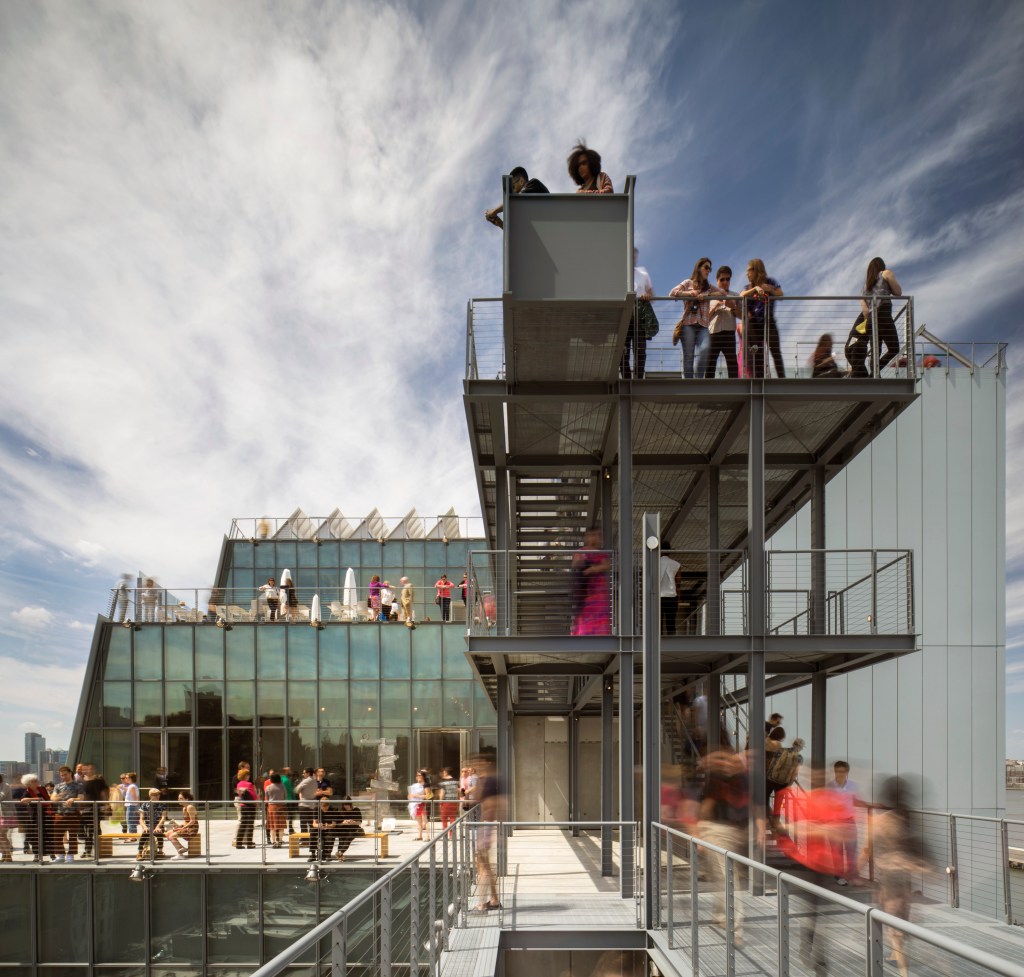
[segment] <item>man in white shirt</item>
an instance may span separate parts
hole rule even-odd
[[[850,764],[842,759],[834,763],[834,779],[826,785],[827,789],[836,793],[837,800],[843,804],[843,813],[836,826],[836,832],[831,841],[833,862],[837,871],[836,882],[842,886],[848,885],[850,880],[857,877],[857,857],[858,839],[854,808],[860,803],[858,799],[859,789],[856,783],[849,779]]]
[[[676,621],[678,605],[678,589],[681,578],[681,565],[666,554],[665,549],[668,541],[663,541],[660,562],[659,590],[660,596],[662,635],[674,635],[676,631]]]
[[[647,334],[643,323],[654,314],[650,302],[654,294],[651,279],[646,269],[637,265],[638,249],[634,248],[634,289],[637,301],[637,309],[631,320],[620,366],[622,377],[629,380],[632,376],[630,366],[630,350],[631,344],[633,349],[633,372],[637,379],[643,379],[645,371]]]

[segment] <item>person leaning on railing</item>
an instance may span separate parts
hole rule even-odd
[[[539,179],[530,179],[525,167],[517,166],[510,171],[511,192],[515,194],[523,193],[528,194],[549,193],[548,189]],[[502,204],[485,211],[485,220],[500,228],[504,228],[503,222],[500,216],[504,208]]]
[[[882,257],[875,257],[869,262],[861,302],[861,311],[852,328],[845,347],[846,357],[851,367],[850,376],[862,378],[870,376],[872,371],[867,363],[872,351],[872,316],[871,303],[875,303],[877,310],[877,333],[879,346],[885,345],[885,353],[878,358],[878,373],[898,354],[900,346],[899,338],[893,317],[891,296],[902,296],[902,290],[893,272],[887,269]]]
[[[696,262],[690,277],[677,285],[669,293],[670,297],[685,299],[683,313],[674,331],[672,341],[674,346],[682,341],[682,374],[685,379],[704,378],[707,366],[710,342],[708,323],[710,312],[710,297],[726,294],[708,280],[713,264],[709,257],[701,257]]]
[[[760,258],[751,258],[746,270],[749,287],[739,293],[741,297],[747,299],[744,329],[744,343],[748,375],[757,378],[768,376],[765,357],[765,347],[766,341],[779,379],[785,377],[785,369],[781,349],[780,338],[772,306],[772,300],[783,297],[784,293],[778,282],[767,275],[764,263]]]
[[[567,161],[569,175],[577,185],[576,194],[609,194],[614,193],[613,183],[609,175],[601,170],[601,157],[598,152],[590,148],[581,140],[574,148]]]

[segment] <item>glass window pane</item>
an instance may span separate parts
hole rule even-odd
[[[288,725],[297,726],[312,726],[316,725],[317,708],[316,703],[316,682],[290,682],[288,686]]]
[[[254,675],[254,639],[252,627],[234,626],[231,631],[224,632],[226,652],[226,673],[228,678],[252,679]]]
[[[437,627],[418,627],[412,634],[412,674],[414,678],[429,679],[437,679],[441,677],[441,629]]]
[[[318,576],[322,607],[327,608],[331,601],[340,600],[341,576],[340,570],[336,567],[325,568],[322,564]]]
[[[220,680],[224,678],[224,633],[221,628],[211,627],[202,627],[197,629],[196,638],[196,678]]]
[[[109,628],[108,646],[104,676],[107,680],[114,679],[130,679],[131,657],[131,631],[120,627]]]
[[[91,874],[58,871],[37,873],[38,897],[38,953],[40,961],[46,963],[87,963],[89,946],[88,914],[80,910],[86,905],[87,893]]]
[[[137,683],[134,686],[135,703],[133,720],[135,726],[154,726],[158,727],[163,725],[162,693],[162,683],[153,682]]]
[[[250,606],[256,590],[254,570],[248,569],[237,569],[232,573],[231,590],[226,601],[219,600],[214,603],[220,604],[225,603],[238,605],[245,608]],[[260,583],[265,582],[261,579]]]
[[[118,730],[104,732],[104,749],[102,770],[109,785],[116,783],[120,773],[134,770],[132,739],[132,733],[128,730]]]
[[[348,687],[346,682],[324,681],[319,684],[319,723],[320,727],[347,726],[349,713],[348,702]]]
[[[458,583],[467,566],[468,540],[451,541],[447,548],[446,562],[449,576]]]
[[[421,541],[408,540],[404,542],[404,558],[403,562],[406,567],[422,567],[424,564],[424,543]],[[413,579],[411,573],[409,578]]]
[[[328,626],[322,631],[316,632],[319,636],[319,672],[321,678],[348,678],[348,644],[349,626]]]
[[[193,726],[192,704],[193,696],[191,681],[186,683],[169,681],[165,684],[166,692],[166,726]]]
[[[340,550],[340,543],[337,541],[324,541],[320,543],[319,552],[319,568],[320,566],[321,576],[326,568],[333,568],[336,570],[341,567]]]
[[[339,784],[344,784],[347,793],[347,759],[346,754],[348,737],[346,732],[342,730],[326,730],[321,732],[319,765],[324,768],[328,779],[332,780],[332,786],[337,788]],[[339,789],[335,793],[342,793]]]
[[[467,728],[472,726],[473,683],[468,681],[444,681],[444,711],[443,722],[445,726]]]
[[[410,689],[408,682],[381,682],[381,724],[398,725],[408,722],[410,713],[409,702]]]
[[[371,791],[371,780],[375,778],[378,766],[378,737],[374,734],[363,734],[358,741],[354,741],[352,745],[352,758],[353,768],[351,780],[352,796]]]
[[[361,543],[360,552],[361,565],[357,570],[358,583],[362,591],[368,583],[370,575],[380,572],[383,554],[387,549],[375,541],[365,541]]]
[[[381,657],[382,678],[393,678],[397,679],[410,677],[410,636],[412,632],[406,627],[387,627],[380,629]]]
[[[279,579],[276,564],[275,544],[264,542],[256,546],[254,558],[255,562],[255,573],[258,578],[263,579],[273,576],[275,580]]]
[[[361,727],[377,727],[379,714],[377,696],[378,686],[377,682],[354,681],[349,683],[351,699],[351,725]]]
[[[144,937],[146,927],[144,917],[145,901],[139,897],[139,887],[122,872],[112,873],[95,872],[93,886],[94,910],[93,917],[96,963],[143,963],[146,956]],[[10,927],[5,925],[5,934],[9,935]]]
[[[425,542],[425,564],[432,566],[445,568],[447,563],[446,553],[448,548],[441,540],[430,540]]]
[[[443,640],[443,673],[445,678],[459,678],[472,679],[473,675],[472,667],[466,654],[467,646],[463,630],[460,626],[451,625],[441,628]]]
[[[250,874],[207,874],[207,958],[209,963],[247,963],[255,966],[259,963],[260,945],[252,935],[259,932],[260,920],[260,907],[258,897],[258,875]],[[190,905],[193,914],[201,903],[197,901]],[[193,921],[191,929],[195,932],[203,931]]]
[[[282,627],[264,627],[258,629],[257,640],[257,668],[256,673],[259,678],[281,679],[285,678],[285,655],[286,629]]]
[[[277,542],[277,566],[279,569],[279,580],[283,573],[284,569],[289,569],[294,577],[297,566],[296,555],[296,546],[295,542]]]
[[[318,632],[313,627],[301,627],[297,628],[288,628],[288,677],[295,679],[313,679],[317,678],[316,661],[316,637]]]
[[[165,657],[165,678],[170,679],[191,680],[193,676],[193,665],[192,652],[194,628],[187,625],[179,624],[165,629],[164,653]]]
[[[151,626],[132,632],[134,643],[134,678],[139,679],[161,679],[163,671],[162,648],[161,639],[163,628]]]
[[[299,567],[310,568],[316,568],[318,565],[318,556],[320,547],[317,543],[310,541],[300,541],[297,545],[297,563]]]
[[[301,778],[301,771],[306,767],[316,768],[317,764],[316,750],[317,746],[317,731],[315,727],[308,728],[292,728],[288,733],[288,762],[293,771],[293,784],[298,782]]]
[[[263,960],[269,960],[288,947],[312,928],[316,921],[316,902],[318,886],[305,882],[303,873],[279,875],[268,873],[263,876]],[[311,947],[306,953],[296,958],[297,962],[313,962],[316,947]]]
[[[239,541],[229,544],[228,554],[231,568],[253,568],[253,562],[254,548],[252,543]]]
[[[103,686],[102,722],[106,726],[126,726],[131,724],[131,684],[127,682],[106,682]]]
[[[479,726],[496,725],[496,710],[483,687],[478,683],[474,683],[474,705],[475,709],[474,720],[474,725]]]
[[[228,752],[227,761],[228,783],[221,797],[230,797],[230,782],[242,761],[252,764],[255,760],[254,738],[252,729],[233,729],[228,731]],[[235,816],[233,810],[231,816]]]
[[[440,681],[413,681],[412,686],[412,709],[413,725],[419,727],[440,727],[442,723],[442,686]]]
[[[254,682],[249,681],[245,682],[230,682],[226,683],[227,691],[227,706],[228,724],[236,726],[252,726],[254,719]]]
[[[196,726],[213,726],[222,727],[224,723],[224,684],[219,682],[199,682],[196,687]]]
[[[21,881],[16,884],[9,874],[3,885],[0,885],[0,918],[3,922],[4,930],[4,939],[0,941],[0,963],[24,964],[33,957],[30,944],[31,924],[31,901],[29,885]]]
[[[224,784],[223,734],[220,729],[215,730],[197,730],[196,735],[196,755],[197,759],[196,786],[196,796],[198,800],[220,800],[230,795],[229,785]]]
[[[341,559],[340,568],[343,572],[342,577],[347,568],[351,567],[358,573],[361,567],[360,543],[357,541],[348,540],[341,543]]]
[[[197,909],[202,906],[201,885],[203,877],[200,873],[158,873],[150,880],[151,957],[154,962],[191,964],[202,959],[202,925],[197,925]]]
[[[272,769],[279,771],[285,764],[285,748],[286,732],[283,728],[261,727],[259,731],[260,739],[258,744],[260,752],[257,761],[260,769],[254,775],[259,778],[254,782],[261,791],[264,779],[263,774]]]
[[[352,628],[350,632],[350,669],[352,678],[379,678],[379,640],[380,628],[367,626]]]
[[[259,681],[257,685],[257,709],[258,725],[284,726],[285,718],[285,682],[279,682]]]

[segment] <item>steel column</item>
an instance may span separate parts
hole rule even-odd
[[[813,471],[811,502],[811,580],[812,602],[810,620],[810,634],[827,634],[826,607],[826,595],[825,534],[826,518],[825,501],[826,475],[824,466],[818,466]]]
[[[660,598],[660,514],[645,513],[643,517],[642,605],[643,691],[642,713],[643,723],[643,818],[644,864],[651,867],[655,854],[652,824],[660,818],[661,766],[660,748],[661,742]],[[653,872],[645,871],[645,927],[652,930],[656,924],[653,914],[656,901],[654,888],[655,878]]]
[[[750,403],[748,458],[748,530],[749,618],[751,641],[749,668],[748,736],[750,745],[749,766],[751,789],[749,836],[749,858],[763,863],[765,853],[757,826],[766,822],[764,790],[760,787],[765,783],[765,675],[764,638],[767,629],[765,555],[765,497],[764,430],[765,408],[762,384],[751,392]],[[763,877],[751,871],[751,893],[760,895],[763,888]]]
[[[497,564],[495,568],[496,582],[496,634],[508,636],[509,632],[509,605],[512,589],[509,579],[509,509],[508,472],[504,466],[496,466],[495,471],[496,527],[495,543],[497,552],[495,557]]]
[[[579,799],[579,714],[573,711],[568,718],[568,740],[569,766],[568,775],[569,779],[568,792],[569,818],[572,823],[580,821]],[[580,829],[574,825],[572,829],[572,837],[580,837]]]
[[[511,768],[511,720],[509,708],[509,679],[507,675],[498,675],[496,691],[497,705],[496,715],[497,723],[496,733],[497,745],[497,773],[503,780],[505,785],[508,816],[511,820],[515,816],[514,805],[513,772]],[[497,864],[495,870],[498,876],[505,875],[504,848],[499,844],[497,848]],[[496,833],[501,834],[501,829]]]
[[[722,714],[722,704],[721,690],[722,676],[716,673],[707,676],[707,710],[708,724],[706,732],[707,748],[709,752],[717,751],[721,748]]]
[[[634,721],[634,656],[632,652],[621,652],[620,657],[619,682],[619,771],[619,819],[621,823],[620,838],[620,891],[623,898],[634,898],[633,875],[625,870],[626,852],[632,847],[635,816],[634,793]]]
[[[619,495],[618,526],[619,533],[618,560],[619,601],[618,614],[618,634],[623,635],[633,635],[635,631],[633,616],[633,534],[631,408],[631,399],[624,395],[619,402],[619,445],[618,468]]]
[[[613,744],[614,740],[613,727],[614,702],[613,697],[613,679],[611,675],[604,675],[602,680],[601,719],[602,723],[601,784],[601,819],[605,824],[601,830],[601,876],[611,876],[613,872],[612,844],[613,832],[608,823],[614,820]]]
[[[825,775],[827,758],[826,747],[827,725],[827,673],[820,671],[813,674],[811,680],[811,765],[816,774]]]
[[[719,635],[721,630],[720,562],[719,476],[720,472],[719,466],[713,465],[708,468],[707,479],[708,503],[708,541],[707,582],[705,616],[705,634],[710,635]]]

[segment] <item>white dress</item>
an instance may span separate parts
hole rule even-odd
[[[417,813],[417,808],[423,803],[424,785],[418,782],[409,785],[408,793],[410,796],[410,802],[408,806],[410,817],[415,820]]]

